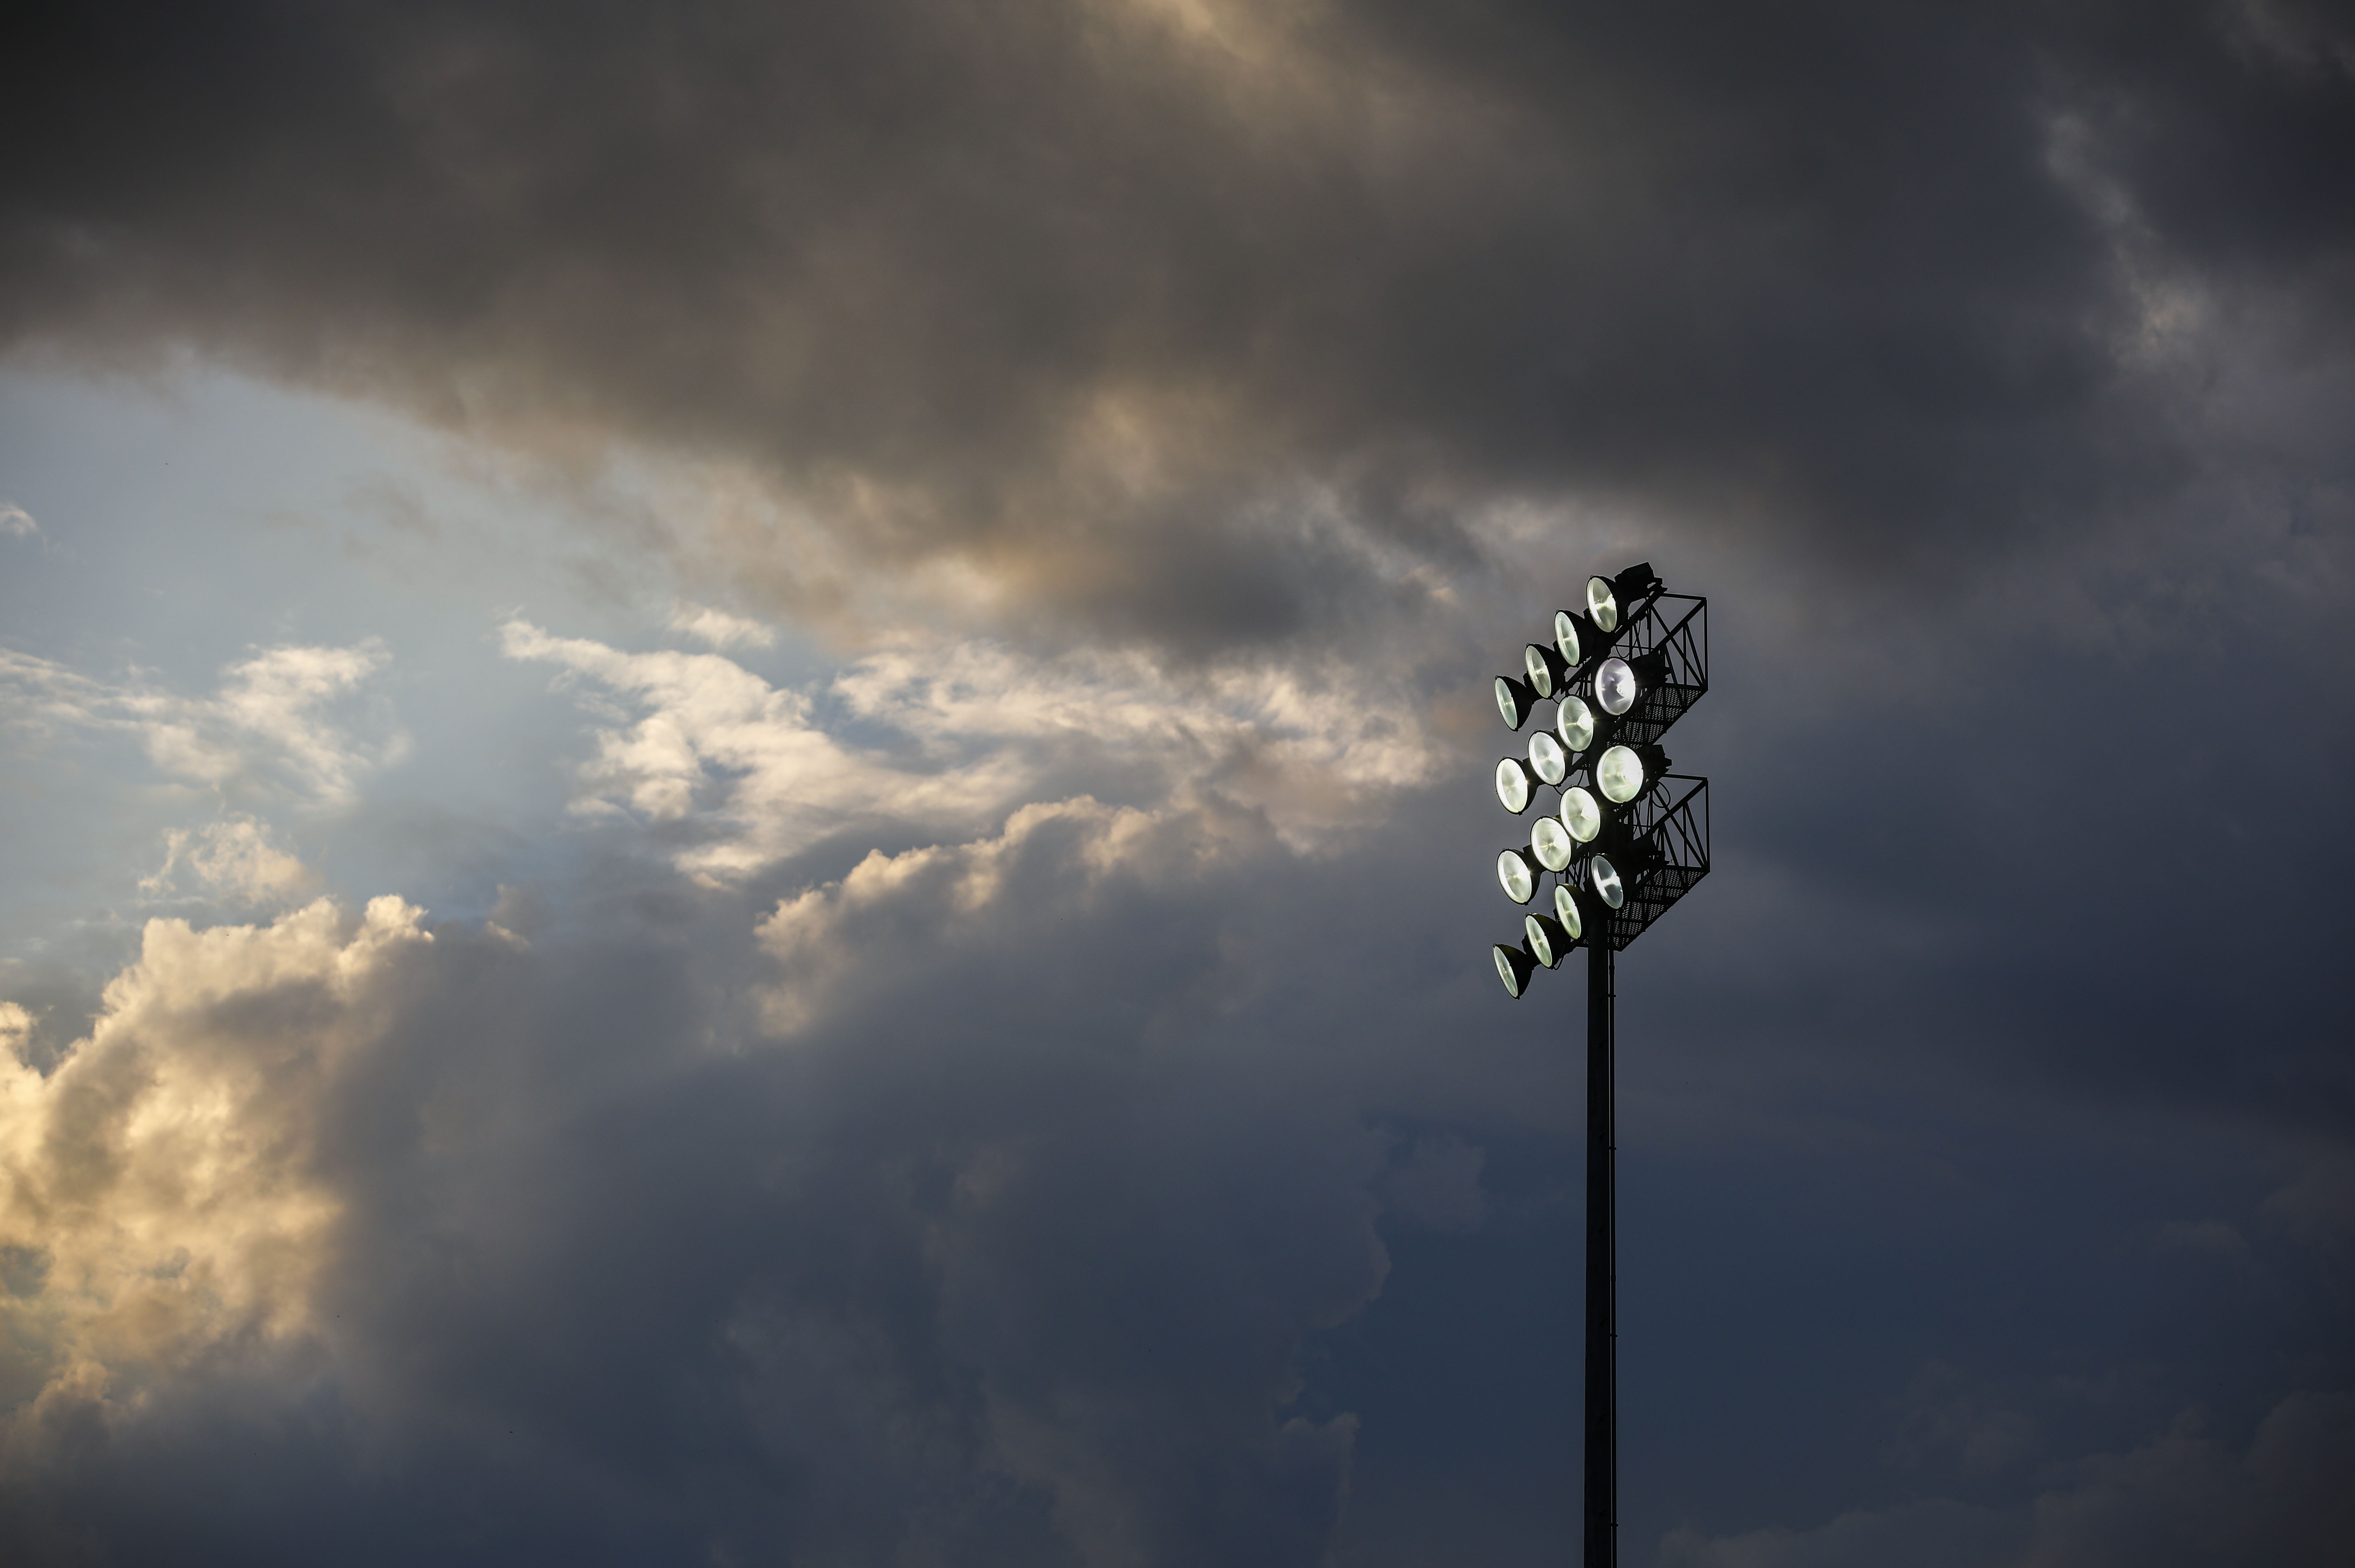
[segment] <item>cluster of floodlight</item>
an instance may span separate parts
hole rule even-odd
[[[1509,995],[1518,997],[1538,967],[1555,968],[1567,954],[1590,941],[1604,940],[1611,912],[1625,904],[1626,879],[1640,872],[1657,854],[1655,847],[1631,831],[1633,807],[1657,786],[1669,762],[1655,743],[1622,744],[1629,716],[1668,673],[1665,652],[1657,650],[1627,659],[1611,651],[1625,627],[1663,588],[1647,562],[1587,582],[1584,612],[1562,610],[1554,616],[1552,642],[1525,647],[1523,677],[1497,677],[1496,701],[1507,727],[1518,733],[1543,702],[1553,702],[1552,719],[1529,735],[1524,758],[1509,755],[1497,763],[1494,786],[1500,804],[1518,817],[1540,801],[1541,789],[1559,792],[1552,807],[1534,819],[1526,847],[1508,848],[1497,856],[1497,875],[1508,897],[1523,907],[1539,899],[1548,872],[1561,878],[1550,891],[1551,914],[1532,911],[1524,916],[1524,941],[1493,948],[1497,970]]]

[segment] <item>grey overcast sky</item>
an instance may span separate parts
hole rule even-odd
[[[2306,0],[1960,5],[1146,0],[385,4],[42,6],[0,25],[0,1559],[15,1563],[1510,1568],[1572,1560],[1578,1508],[1582,978],[1567,971],[1505,997],[1485,951],[1519,921],[1496,887],[1497,725],[1486,688],[1593,572],[1643,560],[1710,603],[1714,684],[1669,749],[1713,782],[1715,871],[1621,961],[1622,1554],[1643,1568],[2339,1568],[2355,1555],[2355,22]]]

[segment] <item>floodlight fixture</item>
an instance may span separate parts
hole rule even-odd
[[[1625,804],[1633,800],[1643,791],[1645,776],[1642,762],[1631,748],[1614,744],[1604,752],[1594,766],[1594,775],[1597,785],[1605,799],[1614,804]]]
[[[1518,815],[1528,808],[1533,795],[1534,782],[1529,768],[1518,759],[1508,757],[1499,761],[1495,771],[1495,788],[1499,802],[1511,813]]]
[[[1636,680],[1629,663],[1622,658],[1614,656],[1604,659],[1596,668],[1593,686],[1598,705],[1612,717],[1624,716],[1633,706],[1636,697]]]
[[[1567,641],[1577,647],[1580,656],[1570,661],[1574,671],[1581,673],[1590,670],[1593,663],[1607,654],[1615,640],[1615,632],[1600,627],[1588,611],[1578,609],[1557,611],[1555,645],[1567,656],[1564,633],[1568,634]]]
[[[1573,840],[1581,844],[1591,843],[1600,835],[1604,825],[1603,813],[1593,795],[1585,787],[1573,785],[1563,791],[1560,817]]]
[[[1565,687],[1573,670],[1573,666],[1551,645],[1533,643],[1525,646],[1524,665],[1527,682],[1540,698],[1550,697]]]
[[[1525,990],[1529,981],[1538,965],[1535,956],[1524,946],[1508,947],[1503,944],[1497,944],[1492,949],[1496,969],[1509,996],[1518,998]]]
[[[1595,760],[1592,770],[1595,784],[1606,801],[1621,806],[1639,799],[1656,785],[1670,763],[1665,754],[1656,744],[1642,743],[1633,746],[1614,743],[1602,751]]]
[[[1568,768],[1568,760],[1563,749],[1551,733],[1540,729],[1531,734],[1528,747],[1529,770],[1547,785],[1560,785],[1565,778]]]
[[[1494,690],[1497,708],[1508,729],[1518,731],[1540,697],[1534,688],[1526,682],[1516,677],[1500,676],[1496,678]]]
[[[1569,666],[1574,668],[1582,663],[1581,631],[1582,619],[1571,611],[1557,611],[1554,620],[1554,643],[1557,650]]]
[[[1555,731],[1564,747],[1572,752],[1583,752],[1591,745],[1595,736],[1597,721],[1593,711],[1583,700],[1574,695],[1564,693],[1558,703],[1555,723]]]
[[[1617,630],[1619,623],[1618,601],[1608,580],[1598,576],[1590,578],[1586,590],[1587,614],[1590,621],[1598,631],[1607,637]]]
[[[1584,923],[1577,896],[1567,882],[1556,884],[1553,896],[1556,921],[1572,939],[1582,938]]]
[[[1516,847],[1500,852],[1497,860],[1497,875],[1508,897],[1518,904],[1527,904],[1535,894],[1539,867],[1529,852]]]
[[[1567,869],[1576,851],[1577,842],[1561,821],[1551,815],[1536,818],[1531,830],[1531,850],[1539,863],[1549,871],[1561,871]]]
[[[1594,854],[1584,862],[1585,879],[1593,892],[1609,909],[1615,911],[1623,907],[1625,898],[1624,883],[1620,875],[1610,858],[1604,854]]]
[[[1577,944],[1575,937],[1553,918],[1531,912],[1524,917],[1524,945],[1543,967],[1553,969]]]

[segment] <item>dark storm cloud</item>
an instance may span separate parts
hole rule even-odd
[[[548,895],[534,949],[459,927],[359,955],[350,920],[270,965],[186,950],[117,992],[130,1026],[82,1049],[81,1147],[119,1151],[97,1215],[163,1247],[154,1269],[114,1286],[199,1327],[119,1352],[104,1389],[24,1342],[0,1349],[52,1381],[16,1413],[0,1479],[0,1549],[39,1563],[209,1553],[246,1561],[1215,1562],[1424,1563],[1473,1543],[1497,1563],[1558,1557],[1575,1448],[1574,976],[1544,976],[1538,1007],[1509,1008],[1470,959],[1503,913],[1483,865],[1497,819],[1462,808],[1477,773],[1403,801],[1373,851],[1303,862],[1247,811],[1034,807],[998,837],[882,856],[772,907],[609,864]],[[2277,1073],[2344,1059],[2238,1027],[2214,1049],[2222,988],[2191,982],[2118,1015],[2065,1006],[2176,957],[2117,924],[2118,901],[2048,875],[2027,903],[1979,868],[2019,846],[1983,814],[1945,819],[1958,842],[1902,846],[1899,823],[1844,842],[1768,778],[1724,789],[1720,872],[1626,959],[1624,1135],[1631,1561],[1849,1563],[1945,1550],[1969,1564],[2131,1561],[2141,1533],[2265,1521],[2286,1563],[2328,1563],[2349,1427],[2341,1318],[2355,1211],[2277,1130],[2344,1139],[2343,1104]],[[334,1201],[293,1322],[203,1315],[172,1282],[240,1278],[212,1224],[292,1191]],[[142,1165],[129,1134],[208,1104],[191,1065],[242,1093],[225,1144],[274,1163],[164,1224],[143,1206],[211,1151]],[[1753,695],[1800,764],[1893,713],[1812,720]],[[1879,763],[1878,789],[1935,802],[1953,783],[1910,744]],[[2311,1027],[2328,983],[2281,961],[2275,1006]],[[71,1301],[66,1267],[10,1274],[27,1310]],[[2164,778],[2110,802],[2126,838],[2168,805]],[[2270,846],[2228,894],[2280,898]],[[2164,680],[2127,689],[2133,708],[2184,696]],[[2050,831],[2029,844],[2047,872],[2067,845]],[[2032,1116],[2003,1102],[2041,1079]]]
[[[1307,1339],[1361,1310],[1385,1277],[1380,1208],[1457,1232],[1480,1221],[1477,1152],[1447,1136],[1392,1137],[1300,1069],[1300,1019],[1252,1016],[1287,962],[1263,908],[1284,852],[1263,824],[1236,812],[1149,816],[1081,804],[1032,814],[1000,840],[876,860],[763,928],[774,965],[747,948],[752,911],[639,869],[597,868],[556,930],[535,928],[545,951],[447,925],[421,942],[398,907],[357,923],[313,910],[270,932],[163,933],[52,1086],[0,1080],[1,1199],[47,1205],[11,1261],[0,1353],[11,1417],[0,1472],[0,1555],[40,1564],[214,1554],[247,1561],[554,1561],[1313,1563],[1323,1560],[1348,1484],[1352,1416],[1300,1403]],[[780,1039],[730,999],[765,992],[800,1021]],[[1318,1054],[1357,1049],[1329,1019],[1310,1021]]]
[[[1276,634],[1387,594],[1360,550],[1289,522],[1305,496],[1337,496],[1348,533],[1448,566],[1475,553],[1465,517],[1497,500],[1581,495],[1672,527],[1703,509],[1837,544],[1869,560],[1954,560],[2166,497],[2202,466],[2179,380],[2135,357],[2161,283],[2260,295],[2306,350],[2344,362],[2355,101],[2345,25],[2320,6],[1479,6],[958,5],[570,7],[232,5],[71,9],[15,26],[0,82],[7,335],[101,355],[180,340],[316,384],[376,392],[477,429],[611,432],[753,460],[868,560],[958,554],[1028,601],[1199,645]],[[807,610],[826,593],[792,548],[755,527],[706,544],[744,582]]]
[[[1242,819],[1208,825],[1232,850],[1204,857],[1205,824],[1078,806],[1049,813],[995,845],[919,854],[805,907],[781,975],[748,948],[742,905],[673,891],[663,938],[606,936],[536,950],[446,925],[426,939],[389,900],[361,923],[313,909],[270,931],[157,933],[54,1089],[18,1091],[50,1110],[1,1116],[14,1199],[48,1204],[4,1322],[45,1328],[0,1343],[13,1404],[0,1477],[0,1543],[13,1561],[153,1560],[192,1552],[260,1562],[466,1560],[1312,1563],[1323,1560],[1347,1488],[1353,1418],[1298,1405],[1306,1338],[1359,1311],[1383,1281],[1382,1190],[1455,1228],[1477,1221],[1477,1160],[1411,1147],[1346,1105],[1217,1044],[1237,976],[1220,961],[1222,913],[1273,841]],[[779,985],[806,992],[791,1033],[773,1035],[726,999]],[[856,960],[844,990],[803,964],[819,925]],[[888,938],[925,953],[922,973],[884,976],[857,955]],[[113,1225],[164,1236],[156,1265]]]

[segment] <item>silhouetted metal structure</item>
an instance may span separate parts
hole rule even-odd
[[[1493,948],[1497,970],[1510,995],[1521,997],[1538,967],[1552,968],[1580,944],[1589,949],[1587,1014],[1587,1157],[1582,1556],[1587,1568],[1615,1568],[1617,1478],[1615,1345],[1615,956],[1708,874],[1710,842],[1707,779],[1669,772],[1658,741],[1708,688],[1707,600],[1667,593],[1646,563],[1589,582],[1587,613],[1560,612],[1553,645],[1528,645],[1524,678],[1499,677],[1496,694],[1502,718],[1517,732],[1548,698],[1556,701],[1554,733],[1532,735],[1528,764],[1508,757],[1497,766],[1499,800],[1518,816],[1534,803],[1540,784],[1561,792],[1559,817],[1538,819],[1529,849],[1510,848],[1498,856],[1499,880],[1517,903],[1531,903],[1547,873],[1558,878],[1552,916],[1529,914],[1521,944]]]

